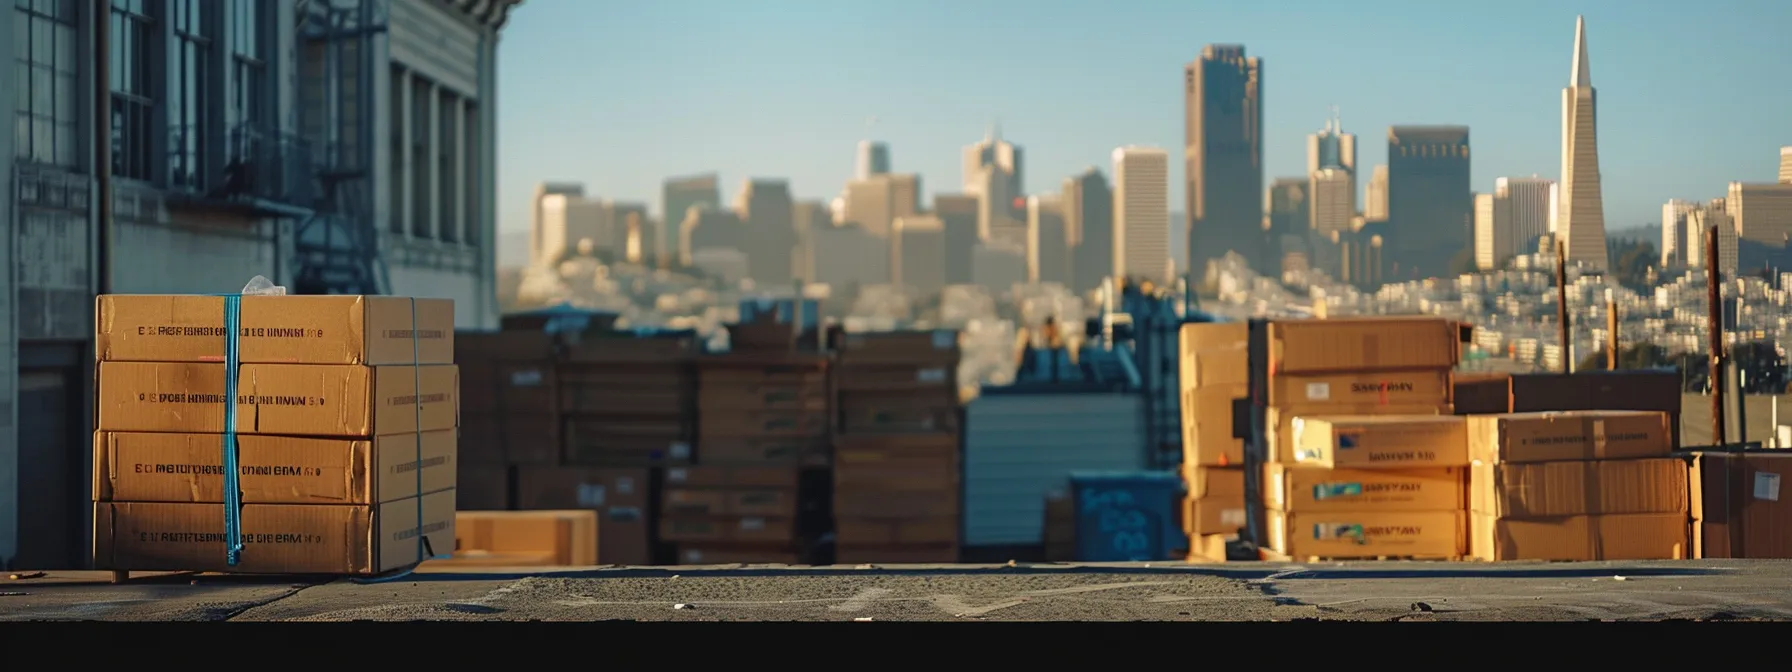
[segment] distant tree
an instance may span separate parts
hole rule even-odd
[[[1650,343],[1638,343],[1627,346],[1621,345],[1617,364],[1619,370],[1647,369],[1671,366],[1676,363],[1661,346]],[[1576,371],[1587,371],[1606,370],[1607,356],[1604,348],[1600,347],[1597,351],[1582,358],[1577,365]]]
[[[1454,276],[1468,274],[1474,274],[1479,272],[1476,262],[1475,253],[1472,248],[1464,248],[1451,258],[1449,265],[1450,274]]]
[[[1611,242],[1608,246],[1611,276],[1622,285],[1635,291],[1646,291],[1650,289],[1651,269],[1659,263],[1659,255],[1654,245],[1646,241],[1638,241],[1625,240]]]

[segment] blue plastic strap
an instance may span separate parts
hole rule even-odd
[[[224,294],[224,329],[226,336],[224,382],[224,417],[222,439],[223,494],[225,514],[225,540],[227,565],[233,567],[239,565],[243,548],[241,525],[242,502],[239,479],[240,471],[238,449],[237,427],[240,366],[241,306],[242,294]]]

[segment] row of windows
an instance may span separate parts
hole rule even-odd
[[[389,226],[390,232],[446,241],[477,241],[472,227],[479,204],[477,190],[464,188],[475,176],[478,118],[477,106],[454,92],[443,88],[396,65],[391,72],[391,110],[389,121],[391,144]],[[409,192],[405,187],[408,174]]]

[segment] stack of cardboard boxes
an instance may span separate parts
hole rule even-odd
[[[227,371],[225,298],[214,296],[108,296],[97,299],[98,421],[94,447],[95,565],[116,571],[157,570],[371,575],[405,567],[453,551],[459,398],[451,301],[365,296],[245,296],[240,299],[238,371]],[[238,565],[227,564],[224,453],[229,448],[237,455],[242,551]],[[225,447],[225,403],[236,404],[236,445]],[[226,377],[237,376],[237,399],[227,399]]]
[[[514,506],[514,468],[519,465],[556,465],[561,462],[559,413],[555,399],[554,370],[557,358],[553,341],[540,331],[504,331],[496,332],[458,332],[454,340],[455,360],[460,368],[463,392],[461,457],[458,480],[459,510],[504,510]]]
[[[1244,462],[1244,446],[1235,429],[1235,406],[1249,397],[1248,354],[1248,327],[1243,323],[1197,323],[1184,325],[1179,335],[1181,397],[1183,418],[1183,477],[1188,487],[1181,511],[1183,530],[1190,536],[1190,555],[1217,561],[1225,560],[1225,547],[1246,525]]]
[[[836,562],[847,564],[878,562],[955,563],[959,554],[961,499],[961,406],[956,376],[960,355],[956,331],[922,331],[842,335],[834,378],[834,506]]]
[[[802,469],[805,465],[826,467],[828,458],[827,357],[811,348],[799,347],[796,330],[770,313],[752,321],[729,326],[731,352],[700,357],[697,365],[699,418],[697,467],[667,469],[659,524],[660,540],[676,545],[677,561],[682,564],[733,563],[799,563],[807,551],[801,523],[804,510]]]
[[[1792,534],[1787,534],[1787,521],[1792,518],[1792,496],[1783,496],[1782,483],[1785,476],[1792,476],[1792,451],[1702,452],[1691,454],[1692,527],[1695,558],[1792,559]]]
[[[1588,560],[1684,559],[1692,556],[1688,532],[1689,493],[1686,462],[1670,455],[1673,448],[1668,417],[1666,413],[1642,411],[1574,411],[1470,416],[1470,451],[1473,461],[1470,484],[1470,544],[1472,555],[1480,560]]]
[[[1264,543],[1273,554],[1291,557],[1371,558],[1388,556],[1442,558],[1461,556],[1463,546],[1462,469],[1467,466],[1465,427],[1461,418],[1451,416],[1451,372],[1459,358],[1459,328],[1452,320],[1421,317],[1374,317],[1274,322],[1267,325],[1264,436],[1266,451],[1261,483]]]

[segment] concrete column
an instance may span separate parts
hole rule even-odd
[[[444,229],[452,229],[453,238],[465,245],[474,242],[469,236],[467,224],[472,213],[468,212],[466,206],[467,200],[464,190],[469,188],[466,177],[469,173],[467,162],[472,155],[466,145],[466,101],[457,95],[448,107],[449,119],[455,132],[452,138],[451,174],[449,183],[455,186],[454,193],[441,195],[448,200],[443,203]]]
[[[447,222],[447,206],[443,202],[441,190],[440,162],[436,160],[440,151],[442,114],[439,99],[442,88],[439,83],[428,81],[423,100],[412,103],[423,105],[428,127],[419,130],[425,149],[423,153],[425,166],[418,169],[426,172],[427,182],[423,185],[429,220],[426,231],[435,232],[434,238],[441,240],[440,232]]]
[[[396,200],[392,205],[393,210],[401,214],[398,227],[393,233],[403,238],[409,238],[416,207],[412,197],[416,170],[412,163],[412,154],[410,150],[414,132],[412,111],[413,99],[412,73],[406,68],[394,73],[398,80],[396,88],[399,97],[391,103],[397,108],[398,128],[394,129],[397,139],[397,165],[402,167],[401,175],[397,176]]]

